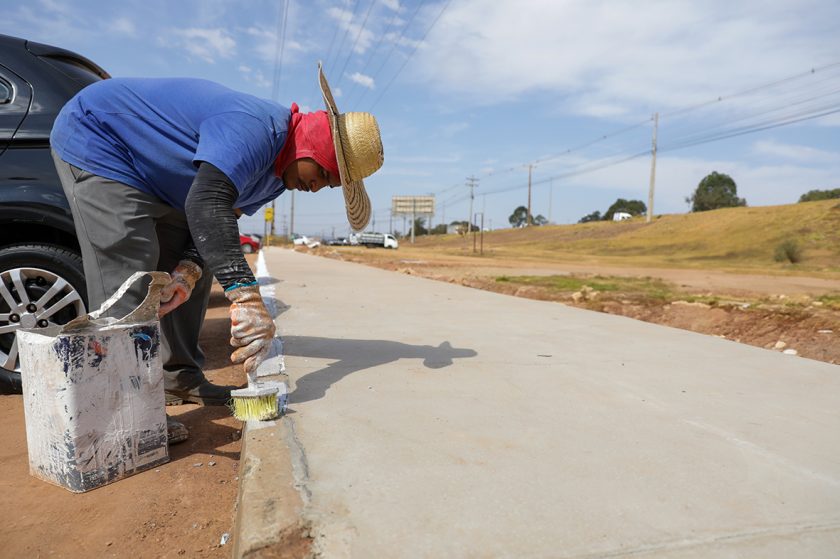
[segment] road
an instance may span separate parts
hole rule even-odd
[[[516,298],[280,249],[270,249],[265,257],[274,285],[288,371],[293,383],[289,417],[300,459],[296,473],[316,550],[326,557],[835,557],[840,541],[840,367],[747,346],[722,339],[545,302]]]

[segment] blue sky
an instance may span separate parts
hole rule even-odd
[[[286,2],[215,0],[33,1],[4,2],[0,32],[72,49],[94,60],[115,76],[188,76],[205,78],[288,105],[294,100],[305,110],[322,110],[316,79],[317,60],[323,60],[341,111],[372,111],[380,123],[385,151],[384,168],[365,181],[373,203],[377,230],[389,230],[391,196],[436,194],[437,211],[432,224],[467,218],[470,199],[465,177],[476,175],[474,212],[486,212],[485,226],[504,227],[513,208],[527,203],[527,164],[533,163],[532,209],[557,223],[570,223],[595,210],[604,211],[617,197],[647,201],[653,113],[659,112],[655,213],[686,212],[685,199],[708,172],[731,174],[750,206],[794,203],[802,193],[815,188],[840,188],[840,72],[840,3],[833,0],[765,1],[692,1],[444,0],[293,0]],[[295,194],[295,231],[328,236],[348,233],[340,191]],[[281,233],[289,218],[289,193],[278,198],[276,224]],[[261,216],[241,220],[243,231],[262,232]]]

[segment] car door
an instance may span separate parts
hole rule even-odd
[[[32,95],[31,86],[25,80],[0,63],[0,157],[4,153],[10,141],[29,111]]]

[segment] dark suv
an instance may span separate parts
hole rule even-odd
[[[0,392],[21,390],[15,330],[22,327],[33,328],[65,323],[86,310],[86,293],[81,258],[70,211],[50,155],[49,135],[55,118],[62,107],[73,95],[88,84],[110,77],[104,70],[89,60],[71,51],[0,34]]]

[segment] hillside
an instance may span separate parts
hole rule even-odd
[[[587,262],[616,265],[694,268],[770,273],[802,273],[833,277],[840,272],[840,203],[836,200],[822,201],[776,206],[729,208],[706,212],[657,216],[649,225],[643,217],[621,222],[604,222],[498,230],[484,233],[485,256],[549,262]],[[419,258],[426,250],[438,254],[461,255],[472,254],[473,241],[456,235],[418,237],[414,246],[403,240],[400,252],[416,252]],[[774,254],[778,245],[787,240],[795,241],[802,250],[803,260],[797,264],[775,262]]]

